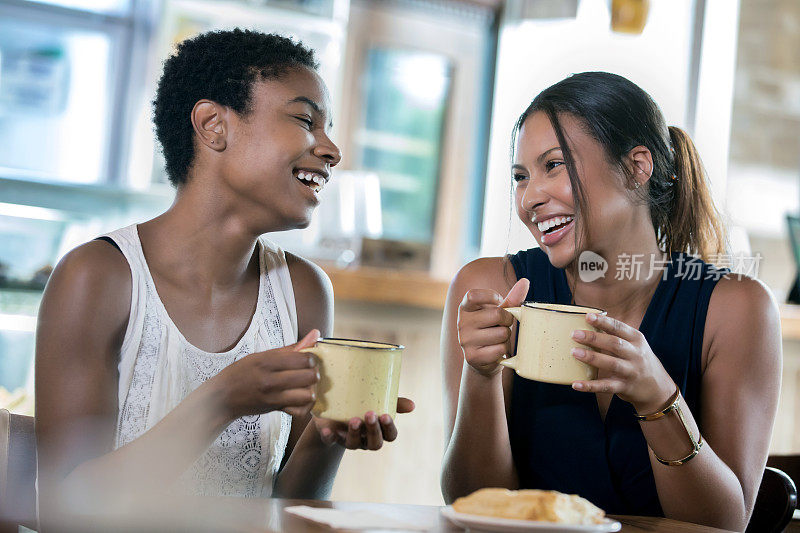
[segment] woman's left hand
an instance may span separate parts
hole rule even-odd
[[[588,381],[577,381],[572,384],[573,388],[580,391],[600,393],[614,393],[622,399],[632,404],[638,413],[650,413],[662,409],[674,393],[676,386],[640,331],[620,321],[607,316],[591,313],[586,316],[587,322],[601,331],[575,330],[572,336],[574,340],[588,348],[573,348],[573,357],[598,369],[599,374],[597,379]]]
[[[366,413],[363,419],[353,418],[347,423],[315,417],[313,419],[321,439],[327,444],[331,445],[335,443],[350,449],[377,450],[381,448],[384,442],[391,442],[397,438],[398,432],[393,420],[388,414],[378,415],[371,411]],[[410,399],[400,397],[397,403],[397,414],[412,412],[415,406]]]

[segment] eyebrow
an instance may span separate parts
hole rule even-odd
[[[322,110],[319,104],[310,98],[303,96],[298,96],[288,102],[289,104],[298,102],[305,103],[312,107],[314,111],[320,114],[323,114]]]
[[[312,99],[304,96],[298,96],[287,102],[288,104],[297,103],[304,103],[308,105],[317,113],[325,117],[325,113],[320,105]],[[332,118],[328,123],[329,128],[333,126]]]
[[[560,146],[556,146],[547,150],[540,155],[537,159],[537,163],[541,164],[543,160],[547,157],[547,155],[554,151],[559,150],[562,148]]]
[[[537,157],[537,164],[541,164],[543,160],[547,157],[547,155],[554,151],[562,149],[560,146],[556,146],[547,150]],[[517,170],[525,171],[526,169],[523,165],[519,164],[515,164],[511,166],[512,171]]]

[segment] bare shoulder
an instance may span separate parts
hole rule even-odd
[[[37,359],[42,360],[51,356],[72,354],[82,360],[96,353],[110,353],[121,344],[129,318],[131,298],[131,273],[126,258],[108,242],[91,241],[72,250],[63,257],[54,270],[46,287],[40,308],[37,332]]]
[[[330,279],[323,269],[314,263],[297,255],[286,252],[286,259],[292,283],[297,308],[299,332],[301,336],[312,329],[319,329],[325,337],[332,333],[333,309],[333,289]]]
[[[709,360],[717,354],[758,353],[774,353],[780,356],[780,317],[778,307],[772,294],[762,281],[743,275],[732,275],[719,280],[712,293],[707,313],[705,334],[710,336],[710,355]]]
[[[507,257],[487,257],[473,260],[462,267],[451,281],[448,299],[455,298],[461,299],[470,289],[489,289],[505,295],[517,280],[512,266]]]
[[[333,291],[331,282],[328,276],[323,269],[314,263],[304,258],[288,252],[285,253],[290,275],[297,295],[298,290],[311,293],[308,296],[328,297],[332,297]]]
[[[709,304],[708,319],[721,322],[727,322],[732,316],[748,316],[749,319],[758,318],[769,320],[779,321],[778,307],[772,294],[768,287],[761,281],[744,275],[732,275],[719,280],[712,293]]]
[[[130,307],[131,274],[129,265],[123,254],[108,243],[101,241],[90,241],[72,250],[61,259],[52,274],[45,290],[44,299],[67,299],[101,306],[105,312],[115,309],[121,310],[126,318]]]

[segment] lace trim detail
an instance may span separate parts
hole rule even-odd
[[[265,339],[270,347],[275,348],[285,346],[287,341],[284,338],[280,316],[270,279],[266,271],[264,273],[264,297],[269,304],[263,307],[263,311],[265,315],[264,322],[269,339]]]
[[[200,495],[257,496],[261,494],[263,484],[266,478],[268,457],[264,458],[261,435],[262,416],[252,415],[236,419],[219,435],[207,450],[182,477],[181,482],[187,492]],[[184,383],[186,395],[231,364],[252,352],[247,342],[239,348],[234,355],[224,355],[207,353],[193,348],[184,349],[182,360],[187,364],[188,378]]]
[[[124,404],[120,410],[117,428],[115,448],[123,446],[132,441],[146,431],[149,412],[151,393],[161,344],[162,334],[161,323],[152,298],[150,287],[146,287],[146,295],[145,316],[143,326],[143,332],[135,364],[131,381]]]
[[[278,440],[276,439],[273,455],[276,459],[273,465],[273,483],[281,465],[291,431],[292,417],[286,413],[282,412],[279,412],[281,426]]]
[[[179,479],[178,484],[183,491],[196,494],[257,497],[271,494],[271,486],[282,461],[291,428],[291,416],[281,412],[271,417],[271,413],[244,417],[234,420],[215,440],[208,449]],[[282,324],[271,281],[266,269],[262,267],[262,281],[259,292],[260,312],[252,318],[257,323],[255,339],[245,340],[235,352],[222,354],[204,352],[184,342],[179,359],[180,368],[175,377],[184,398],[202,384],[229,365],[253,352],[285,346]],[[147,300],[143,333],[134,368],[131,384],[119,418],[116,447],[124,446],[151,428],[147,423],[151,402],[159,400],[151,398],[156,369],[161,356],[162,332],[154,288],[146,283]],[[168,322],[167,335],[180,336],[174,325]],[[261,442],[266,436],[268,443]]]

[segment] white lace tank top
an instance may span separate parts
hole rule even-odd
[[[130,265],[132,280],[130,316],[119,359],[118,414],[115,441],[115,449],[129,443],[151,428],[198,386],[232,363],[251,353],[281,347],[297,341],[297,325],[295,303],[289,272],[283,252],[263,237],[259,239],[260,277],[257,307],[246,332],[233,348],[223,353],[211,353],[199,349],[187,341],[172,321],[158,295],[141,246],[136,224],[105,235],[117,244]],[[271,497],[275,477],[282,461],[291,426],[291,415],[277,411],[266,414],[237,418],[219,435],[207,451],[180,479],[181,489],[194,494],[257,497]]]

